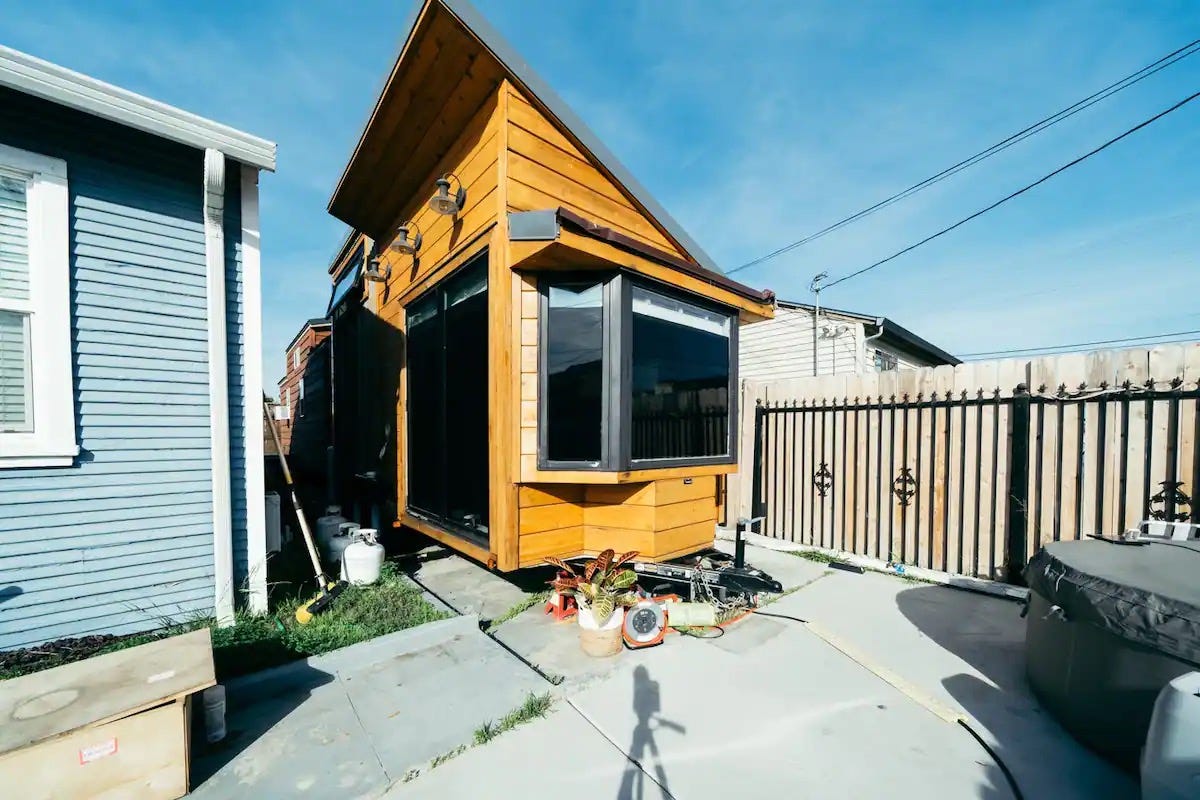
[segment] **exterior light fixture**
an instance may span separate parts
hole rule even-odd
[[[405,255],[415,256],[420,250],[422,243],[422,235],[420,231],[412,221],[398,227],[397,235],[390,248]],[[410,230],[416,230],[415,237],[411,239],[409,238]]]
[[[455,215],[465,206],[466,193],[459,178],[452,173],[446,173],[434,182],[438,192],[429,200],[429,206],[431,210],[440,215]],[[452,178],[458,185],[458,189],[452,196],[450,192]]]
[[[391,269],[390,265],[382,265],[380,257],[374,256],[368,261],[363,271],[363,277],[367,280],[379,282],[387,280],[390,276]]]

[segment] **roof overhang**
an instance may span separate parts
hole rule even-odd
[[[0,44],[0,85],[173,141],[201,149],[211,148],[238,162],[274,172],[276,165],[276,147],[274,143],[12,49]]]
[[[598,167],[624,188],[653,221],[700,266],[712,272],[722,273],[716,263],[654,197],[645,189],[571,109],[467,0],[419,0],[407,37],[327,207],[335,217],[381,241],[389,241],[398,211],[370,201],[379,195],[370,188],[385,174],[393,196],[410,196],[422,186],[407,170],[399,175],[381,169],[386,160],[383,151],[390,147],[406,158],[416,151],[416,145],[406,146],[405,133],[421,143],[425,152],[438,151],[428,143],[456,123],[438,115],[442,108],[424,109],[416,102],[433,94],[429,87],[406,87],[400,67],[421,47],[421,38],[446,20],[454,21],[458,36],[468,36],[485,58],[472,58],[465,69],[474,70],[477,84],[494,79],[493,89],[506,77],[519,87],[542,112],[560,123],[568,137],[596,160]],[[465,96],[462,84],[445,88],[446,95],[453,88],[458,105],[478,106],[478,98]],[[433,169],[436,159],[432,159],[417,172],[420,180],[433,185],[425,173]],[[403,117],[404,130],[396,130],[389,120]],[[428,66],[421,76],[436,71]],[[446,65],[453,75],[454,64]]]
[[[872,335],[882,329],[879,341],[922,356],[929,360],[940,364],[955,365],[962,363],[960,359],[922,338],[889,318],[823,306],[820,313],[862,322],[868,330],[867,334]],[[815,308],[813,304],[779,299],[778,304],[780,308],[802,310],[811,314]]]
[[[774,294],[766,290],[758,290],[683,260],[672,254],[659,251],[620,233],[591,222],[568,210],[560,208],[553,212],[559,225],[551,238],[513,241],[509,246],[514,269],[522,271],[589,270],[624,269],[703,296],[738,310],[740,319],[748,323],[771,318],[774,314]]]

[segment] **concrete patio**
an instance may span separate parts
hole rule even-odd
[[[822,798],[937,797],[1003,799],[1014,797],[998,764],[957,720],[964,719],[1005,762],[1026,798],[1137,798],[1137,781],[1094,756],[1065,734],[1031,697],[1023,676],[1023,623],[1018,602],[878,574],[841,572],[786,553],[751,547],[748,558],[794,590],[716,639],[672,635],[662,646],[598,661],[580,654],[574,624],[554,624],[535,606],[495,629],[496,642],[480,633],[478,614],[493,620],[541,586],[538,578],[514,581],[431,547],[407,566],[434,596],[467,614],[249,679],[230,688],[231,743],[200,760],[198,798],[270,796],[432,798],[515,797],[567,790],[574,799],[717,798],[766,795]],[[473,729],[517,706],[530,692],[554,692],[553,712],[432,768],[429,760],[471,743]],[[556,687],[523,662],[537,666]]]
[[[389,797],[469,797],[483,775],[495,797],[564,790],[579,798],[716,798],[777,793],[781,796],[846,798],[911,797],[1010,798],[1014,796],[994,759],[955,719],[963,718],[1006,763],[1026,798],[1137,798],[1137,781],[1083,749],[1043,712],[1030,694],[1023,675],[1024,626],[1018,602],[874,573],[856,574],[831,569],[787,553],[751,547],[748,558],[795,590],[715,640],[673,636],[660,648],[626,653],[607,662],[578,658],[571,626],[553,626],[534,608],[497,629],[496,635],[527,658],[565,677],[556,712],[393,789]],[[436,593],[439,580],[425,574]]]

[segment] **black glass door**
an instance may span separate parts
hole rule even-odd
[[[486,543],[488,534],[488,455],[487,262],[486,253],[450,277],[407,308],[408,484],[407,502],[410,511],[448,524],[448,529]]]

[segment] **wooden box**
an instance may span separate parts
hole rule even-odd
[[[209,632],[205,629],[0,683],[0,785],[23,799],[132,798],[139,800],[175,800],[188,792],[190,694],[215,684]]]

